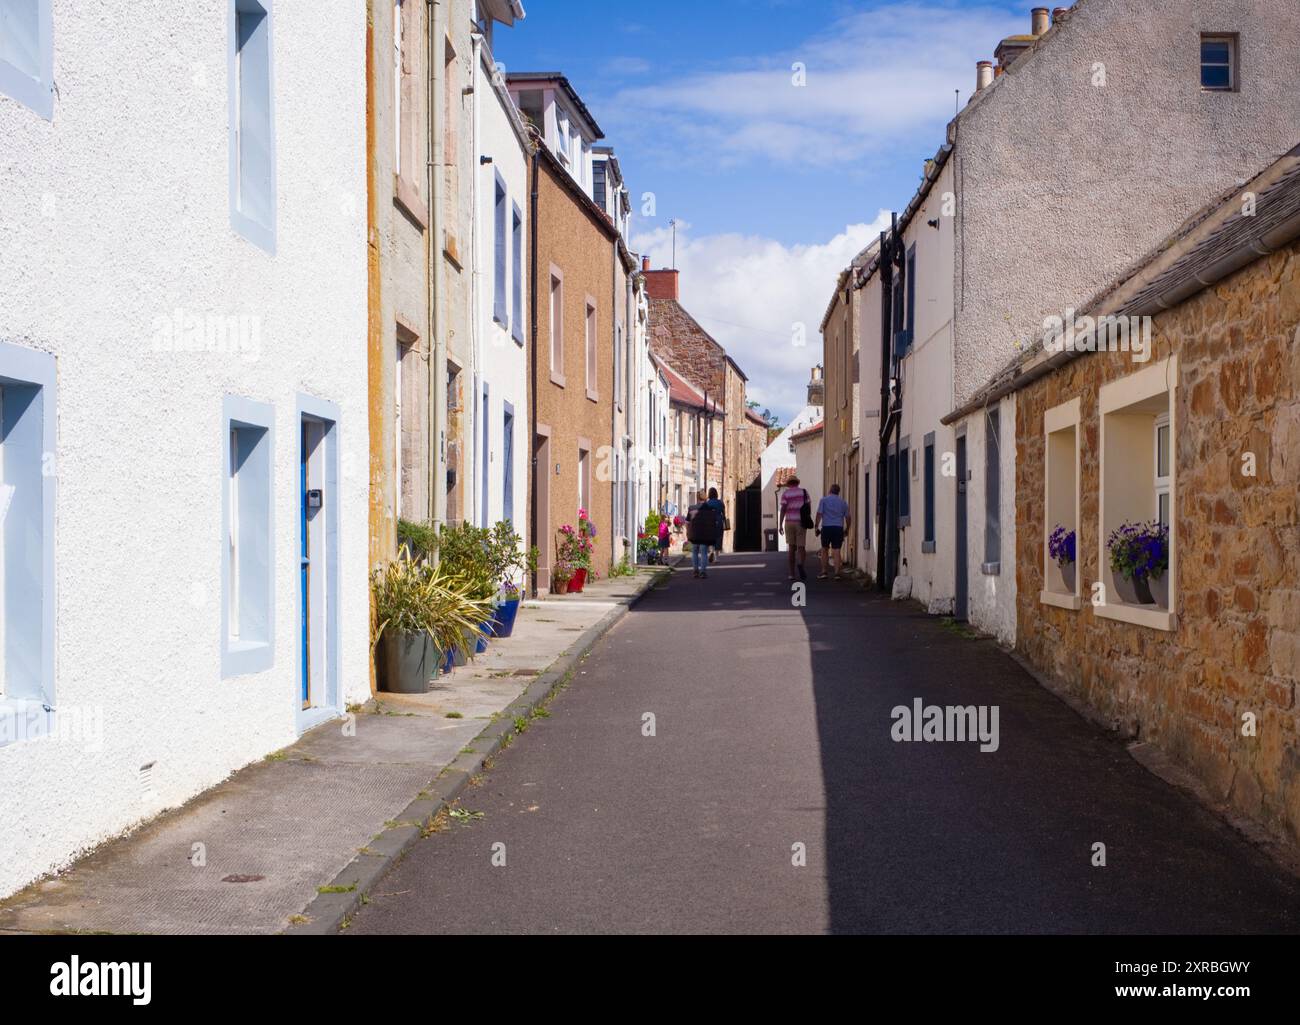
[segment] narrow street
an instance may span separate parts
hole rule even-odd
[[[916,610],[845,584],[809,579],[806,608],[793,608],[782,555],[733,555],[698,582],[686,568],[645,599],[600,643],[571,684],[467,793],[460,808],[477,814],[423,840],[374,890],[347,933],[859,932],[950,933],[1293,933],[1300,925],[1300,885],[1213,815],[1138,765],[1121,746],[1044,690],[991,642],[971,639]],[[981,753],[979,742],[894,742],[891,710],[920,698],[927,705],[998,706],[998,750]],[[1094,867],[1094,844],[1105,844],[1106,866]],[[654,736],[643,736],[644,714],[654,714]],[[806,866],[796,866],[796,844],[806,845]]]

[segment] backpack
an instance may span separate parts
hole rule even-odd
[[[806,490],[804,490],[804,502],[800,510],[800,524],[803,529],[813,529],[815,525],[811,507],[811,500]]]
[[[688,524],[688,540],[693,544],[713,544],[721,533],[718,511],[710,505],[705,504],[695,511]]]

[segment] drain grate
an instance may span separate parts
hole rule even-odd
[[[246,875],[232,874],[223,878],[221,882],[230,883],[251,883],[264,881],[266,877],[263,875]]]

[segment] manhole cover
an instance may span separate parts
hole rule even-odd
[[[231,874],[221,880],[226,883],[250,883],[264,881],[266,877],[263,875],[247,875]]]

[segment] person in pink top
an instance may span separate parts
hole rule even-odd
[[[801,512],[805,504],[811,502],[808,493],[800,485],[799,477],[792,477],[780,496],[779,507],[789,554],[789,579],[795,580],[796,568],[800,579],[807,580],[804,562],[806,555],[806,529],[803,524]]]

